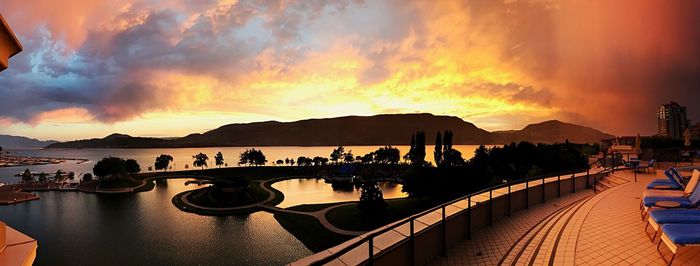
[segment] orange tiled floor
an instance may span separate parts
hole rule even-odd
[[[615,173],[615,178],[631,181],[598,194],[586,200],[580,200],[592,195],[591,191],[582,192],[560,198],[516,213],[511,217],[496,222],[493,227],[474,232],[472,240],[460,242],[448,250],[448,257],[437,257],[432,264],[437,265],[497,265],[515,243],[539,222],[547,218],[550,214],[554,215],[566,205],[573,203],[578,206],[575,212],[569,212],[568,221],[557,246],[556,258],[552,263],[556,265],[661,265],[665,264],[655,248],[658,242],[652,243],[644,232],[645,222],[640,219],[638,204],[647,183],[654,178],[662,178],[662,171],[655,174],[638,174],[638,181],[634,183],[634,174],[630,171],[619,171]],[[693,248],[679,254],[673,265],[700,265],[700,248]],[[546,252],[548,243],[539,251],[543,254],[551,254],[551,248]],[[548,262],[537,259],[534,264],[537,265]],[[525,257],[530,256],[526,252],[532,252],[532,248],[525,249]],[[662,249],[669,256],[669,251]]]

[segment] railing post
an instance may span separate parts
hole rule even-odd
[[[447,246],[446,239],[446,212],[445,214],[446,207],[444,204],[442,207],[442,250],[441,254],[443,257],[447,255],[446,250],[446,244]]]
[[[597,178],[595,175],[593,178],[593,190],[594,194],[597,193]]]
[[[586,175],[586,189],[589,189],[590,187],[590,166],[587,170]]]
[[[526,178],[526,183],[525,181],[526,186],[525,193],[526,198],[525,203],[525,208],[528,209],[529,209],[529,178]]]
[[[557,178],[557,197],[560,198],[561,196],[561,175],[558,175]]]
[[[541,192],[542,196],[542,203],[545,203],[546,202],[545,185],[545,178],[543,175],[542,180],[542,194]]]
[[[409,221],[410,227],[410,265],[415,265],[415,245],[414,226],[414,217],[411,217]]]
[[[572,178],[572,193],[574,193],[575,195],[576,190],[575,177],[575,173],[572,173],[571,180]]]
[[[509,182],[508,187],[508,207],[507,216],[511,216],[511,207],[512,209],[511,204],[511,185]]]
[[[493,206],[492,199],[493,201],[492,193],[493,189],[489,189],[489,226],[493,226],[492,221]]]
[[[368,242],[369,250],[368,265],[373,265],[373,259],[374,261],[373,252],[373,237],[370,237]]]
[[[471,240],[471,196],[468,196],[468,200],[467,219],[467,239]]]

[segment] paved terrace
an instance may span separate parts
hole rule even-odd
[[[498,265],[502,264],[519,265],[665,265],[664,261],[657,251],[658,236],[653,244],[643,231],[647,222],[640,220],[639,202],[646,185],[654,178],[665,178],[662,171],[645,174],[637,174],[637,183],[631,170],[617,171],[602,181],[610,189],[594,194],[590,190],[568,195],[534,206],[529,209],[516,212],[510,217],[495,222],[492,227],[487,227],[472,233],[472,239],[459,242],[448,249],[446,255],[435,258],[430,264],[435,265]],[[672,265],[698,265],[700,261],[700,248],[693,248],[679,254]],[[662,252],[670,259],[670,252],[662,245]]]

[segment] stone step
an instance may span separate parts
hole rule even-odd
[[[519,265],[528,264],[536,259],[538,255],[547,254],[546,250],[551,250],[551,247],[544,243],[551,243],[551,239],[547,240],[553,235],[557,235],[559,229],[563,224],[559,221],[566,220],[572,215],[572,211],[576,209],[582,201],[577,202],[564,207],[549,216],[530,230],[513,245],[510,251],[502,259],[500,265]]]
[[[560,218],[550,227],[541,240],[535,247],[536,252],[526,261],[522,262],[529,265],[540,264],[548,264],[557,244],[557,240],[564,230],[565,230],[571,219],[576,213],[588,200],[584,199],[567,209]]]

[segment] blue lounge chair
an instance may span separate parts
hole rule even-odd
[[[643,193],[643,197],[686,197],[690,195],[695,188],[698,183],[700,176],[700,171],[694,170],[691,178],[683,190],[676,190],[648,189]],[[695,180],[692,179],[695,178]]]
[[[664,173],[668,179],[655,179],[647,185],[647,189],[666,189],[679,190],[685,188],[686,183],[685,181],[675,168],[670,168],[666,170],[665,169]]]
[[[645,197],[642,199],[643,203],[642,216],[642,220],[645,219],[649,209],[653,207],[662,207],[657,205],[658,202],[663,201],[668,201],[677,203],[678,206],[675,206],[675,208],[691,208],[700,205],[700,185],[696,185],[691,194],[687,197]]]
[[[670,266],[681,248],[685,248],[697,246],[700,246],[700,225],[696,224],[665,224],[661,226],[662,235],[661,233],[661,240],[657,246],[657,250],[663,259],[669,264]],[[660,247],[663,242],[673,254],[670,260],[667,261],[663,254],[661,252]]]
[[[655,231],[651,238],[652,243],[658,233],[660,226],[664,224],[697,224],[697,226],[700,226],[700,209],[662,209],[658,210],[651,210],[645,228],[646,233],[649,226]]]

